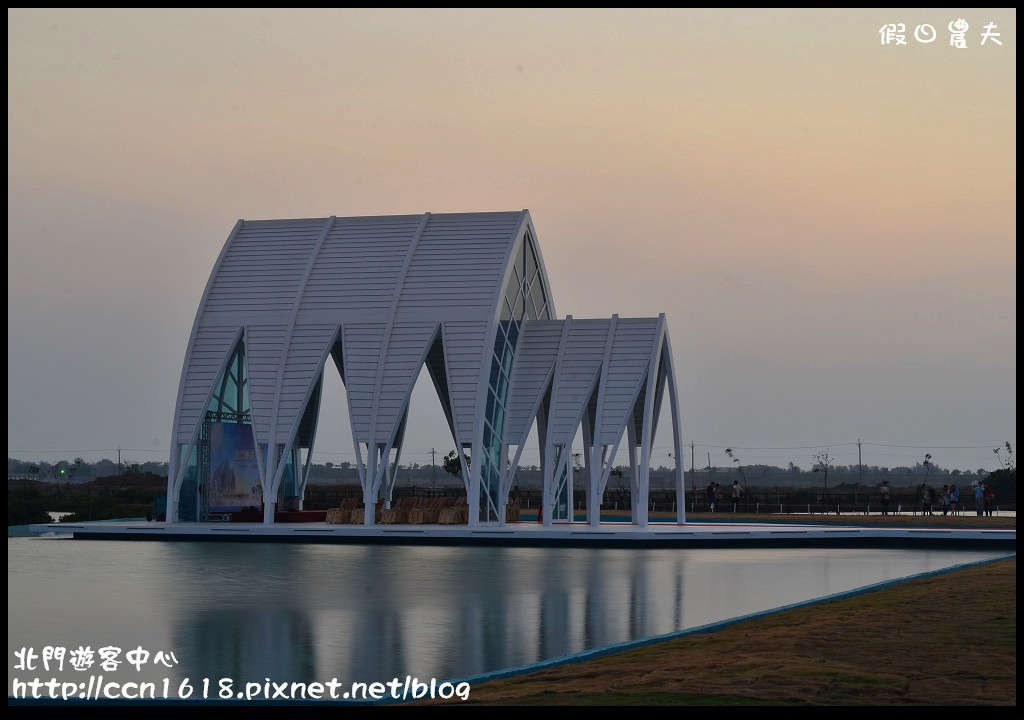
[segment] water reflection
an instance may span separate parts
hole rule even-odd
[[[9,648],[55,643],[43,639],[60,637],[64,646],[123,638],[126,645],[174,651],[180,663],[175,669],[156,668],[167,677],[230,677],[237,681],[386,681],[393,677],[460,678],[727,619],[894,578],[991,557],[997,553],[914,550],[707,550],[638,550],[510,548],[455,548],[204,543],[60,542],[20,537],[9,541]]]
[[[307,681],[315,676],[315,635],[311,614],[297,608],[253,608],[198,610],[188,617],[188,621],[176,623],[173,643],[177,654],[190,658],[190,674],[202,677],[224,677],[250,679],[255,681],[270,678],[286,681]]]

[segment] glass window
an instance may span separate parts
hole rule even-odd
[[[516,260],[514,264],[516,281],[515,286],[521,284],[522,278],[526,275],[524,254],[521,252],[516,255]]]
[[[500,372],[499,375],[498,385],[496,389],[496,397],[503,400],[507,395],[508,381],[507,376],[504,372]]]
[[[488,522],[493,522],[498,520],[498,516],[496,510],[496,498],[499,491],[499,476],[497,471],[491,463],[485,461],[483,465],[483,480],[481,490],[481,506],[479,512],[479,517],[481,521]]]
[[[496,357],[492,357],[492,364],[490,376],[490,384],[492,388],[496,388],[498,384],[498,379],[500,371],[500,362]]]
[[[527,238],[528,242],[524,243],[526,246],[525,250],[526,254],[526,276],[532,279],[538,268],[538,264],[536,260],[535,253],[533,249],[532,239],[528,234]]]
[[[505,414],[503,409],[499,407],[498,411],[492,421],[492,427],[494,435],[499,445],[503,434],[504,416]]]
[[[236,412],[238,407],[237,396],[237,385],[230,380],[234,379],[232,378],[224,385],[224,392],[221,401],[224,407],[224,411],[232,413]]]
[[[504,416],[505,410],[505,403],[495,395],[494,413],[492,416],[487,418],[492,424],[492,426],[495,425],[495,419]]]
[[[532,299],[530,299],[528,311],[529,309],[531,319],[539,319],[542,317],[541,312],[534,303]]]
[[[215,385],[213,394],[206,410],[221,415],[244,415],[249,413],[249,398],[246,372],[244,343],[240,342],[235,348],[230,359]]]
[[[503,362],[502,369],[506,376],[510,377],[511,372],[511,368],[513,361],[513,353],[511,349],[509,349],[502,358]]]
[[[501,360],[508,351],[508,344],[503,332],[497,332],[495,340],[495,355]]]
[[[513,352],[516,347],[519,334],[519,324],[513,321],[509,325],[507,329],[508,342]]]
[[[546,300],[543,290],[540,277],[538,274],[531,288],[531,297],[533,301],[533,305],[538,309],[542,308],[545,304]],[[538,312],[538,318],[540,315]]]
[[[517,320],[522,320],[525,312],[525,307],[524,296],[520,293],[517,297],[514,305],[513,306],[513,318]]]
[[[565,520],[569,519],[569,490],[568,483],[564,482],[561,486],[557,495],[556,507],[554,513],[554,517],[561,520]]]

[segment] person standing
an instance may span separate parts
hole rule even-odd
[[[889,511],[891,492],[887,481],[882,481],[880,492],[882,508],[882,515],[888,515]]]
[[[983,516],[984,508],[984,496],[985,490],[983,482],[978,482],[974,487],[975,507],[977,516]]]
[[[740,500],[743,493],[743,489],[740,485],[738,480],[734,480],[732,487],[732,504],[734,513],[738,512]]]
[[[951,497],[950,490],[948,485],[944,485],[942,491],[942,495],[941,499],[943,508],[943,516],[947,516],[951,508]]]
[[[955,516],[959,514],[960,504],[960,492],[955,484],[950,484],[950,510],[952,515]]]
[[[934,491],[932,487],[925,485],[922,495],[922,515],[926,514],[933,515],[933,499]]]
[[[991,487],[991,482],[985,484],[983,500],[984,504],[984,512],[985,516],[992,516],[993,512],[995,497],[994,491]]]
[[[714,505],[716,509],[720,508],[722,498],[722,494],[720,484],[716,482],[714,489]]]
[[[715,482],[710,482],[706,489],[706,496],[708,507],[710,512],[714,512],[715,508]]]

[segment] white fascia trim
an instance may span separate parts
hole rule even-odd
[[[199,419],[192,431],[191,438],[185,446],[185,450],[183,454],[187,456],[196,443],[205,414],[214,393],[217,383],[226,370],[228,363],[233,356],[238,344],[245,336],[245,326],[240,326],[236,332],[235,338],[222,359],[218,372],[214,376],[214,380],[207,392]],[[173,486],[169,487],[168,495],[169,500],[172,496],[176,497],[179,492],[185,469],[184,465],[176,469],[174,474],[169,473],[169,483],[173,481]],[[246,374],[248,378],[248,367],[246,361]]]
[[[686,522],[685,513],[685,467],[683,461],[683,441],[677,387],[671,349],[667,330],[663,340],[662,355],[662,363],[667,364],[666,379],[668,389],[672,423],[675,466],[675,479],[677,498],[677,523],[682,524]]]
[[[497,286],[492,297],[492,306],[494,310],[484,337],[480,373],[477,386],[477,395],[474,413],[474,428],[471,449],[471,478],[481,478],[482,456],[481,452],[487,391],[496,334],[506,287],[512,274],[513,260],[516,251],[522,252],[522,244],[528,229],[529,212],[524,209],[520,214],[512,236],[513,240],[506,251],[503,266],[502,280]],[[469,513],[471,527],[479,522],[479,507],[471,507],[474,501],[479,506],[479,496],[468,498],[471,505]],[[491,356],[486,353],[487,349],[491,350]]]
[[[268,441],[272,443],[276,441],[276,433],[278,413],[283,383],[283,379],[295,325],[307,283],[325,241],[337,217],[332,215],[326,221],[324,227],[316,244],[312,250],[303,275],[297,286],[290,317],[283,339],[273,402],[268,427]]]
[[[552,441],[551,413],[557,405],[558,385],[553,378],[552,383],[548,414],[545,420],[546,429],[544,443],[544,450],[542,466],[542,495],[543,523],[549,526],[551,522],[551,514],[554,503],[554,489],[552,485],[558,480],[553,480],[547,471],[550,467],[553,471],[560,460],[560,452],[556,459],[555,445]],[[565,351],[571,328],[573,318],[570,314],[564,319],[562,332],[553,370],[554,378],[558,377],[564,358]]]
[[[449,428],[457,448],[460,447],[458,436],[457,422],[455,417],[451,394],[450,379],[450,371],[448,366],[447,345],[445,324],[442,320],[440,331],[440,338],[442,353],[442,363],[445,375],[443,379],[445,384],[444,389],[448,399],[447,403],[447,407],[442,407],[445,413]],[[428,368],[428,373],[435,388],[435,390],[440,400],[442,389],[440,382]]]
[[[396,416],[396,420],[390,431],[387,442],[384,446],[383,457],[387,459],[395,445],[400,429],[404,429],[406,418],[411,400],[411,396],[420,373],[422,372],[431,348],[438,337],[440,330],[440,323],[437,323],[421,353],[418,365],[419,370],[415,373],[405,389],[403,402]],[[386,469],[386,463],[377,469],[372,488],[379,488],[382,474]],[[399,444],[399,453],[401,448]]]
[[[371,443],[376,443],[376,429],[381,387],[388,350],[395,320],[404,288],[405,281],[420,239],[431,218],[431,213],[427,212],[423,214],[421,221],[411,241],[397,279],[394,294],[385,325],[378,365],[370,417],[369,436]]]
[[[553,300],[550,284],[543,257],[541,252],[539,239],[528,210],[523,210],[526,216],[526,223],[532,239],[532,244],[546,296],[547,305],[549,310],[550,319],[554,320],[558,318]]]
[[[647,389],[645,396],[645,406],[643,416],[643,425],[640,430],[642,453],[649,455],[650,450],[649,446],[653,430],[653,411],[655,404],[661,355],[661,347],[665,331],[664,314],[660,314],[658,320],[656,334],[648,364]]]
[[[541,386],[541,390],[528,417],[525,431],[517,440],[517,450],[513,460],[507,468],[502,470],[501,488],[503,497],[506,497],[511,486],[511,480],[519,466],[519,462],[531,429],[543,404],[544,397],[552,386],[555,366],[554,362]],[[507,451],[508,443],[503,442],[503,453]]]
[[[352,436],[354,450],[356,458],[356,465],[361,487],[365,492],[366,470],[364,464],[359,440],[352,419],[353,418],[351,393],[344,375],[344,371],[338,371],[346,390],[346,402],[349,418],[350,432]],[[342,366],[343,370],[347,371],[349,367],[348,359],[345,356],[345,343],[346,343],[344,331],[345,324],[341,323],[338,329],[338,333],[335,344],[340,340],[341,344]],[[338,368],[336,362],[334,367]]]
[[[297,437],[298,430],[318,382],[322,380],[327,361],[330,355],[331,350],[338,339],[341,331],[341,324],[338,324],[319,361],[320,371],[315,373],[307,387],[300,409],[296,416],[284,447],[285,455],[292,450]],[[284,466],[282,465],[276,473],[274,481],[275,486],[279,484],[282,477]],[[316,424],[319,417],[319,407],[314,424],[314,430],[311,437],[310,450],[311,452],[315,433]],[[276,441],[272,430],[271,438]],[[281,390],[280,386],[277,391],[279,396]]]
[[[239,219],[228,236],[222,248],[209,277],[198,307],[189,339],[181,371],[175,409],[172,431],[171,455],[169,465],[169,482],[177,476],[179,468],[177,467],[181,454],[177,450],[177,442],[181,410],[187,374],[194,344],[212,288],[232,244],[244,223],[244,219]],[[194,443],[194,439],[189,444],[189,448]],[[168,494],[170,496],[170,487]]]
[[[455,445],[456,451],[462,470],[462,480],[467,493],[468,500],[470,487],[469,478],[469,470],[465,457],[465,450],[459,434],[458,421],[452,398],[450,378],[451,374],[449,363],[445,325],[442,321],[440,332],[442,346],[444,370],[448,396],[448,411],[451,415],[449,423]],[[440,391],[435,380],[435,390],[440,396]]]
[[[648,522],[649,475],[654,421],[653,417],[658,381],[661,344],[665,334],[665,316],[663,312],[658,318],[656,337],[652,354],[649,361],[647,392],[645,394],[641,433],[641,457],[639,470],[637,474],[639,496],[643,503],[634,503],[634,509],[637,525],[646,526]]]
[[[617,314],[613,314],[609,324],[605,351],[601,365],[597,403],[594,426],[591,430],[591,446],[587,448],[589,455],[588,467],[589,473],[588,483],[593,483],[598,487],[603,470],[603,461],[600,438],[600,430],[604,414],[604,407],[608,374],[610,365],[611,354],[614,344],[616,329],[619,317]]]

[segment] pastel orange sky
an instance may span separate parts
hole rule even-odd
[[[721,447],[742,447],[744,463],[811,464],[808,446],[833,445],[841,463],[856,463],[856,439],[874,443],[864,463],[913,466],[929,451],[942,468],[996,468],[991,448],[1016,439],[1016,11],[1004,9],[794,10],[8,10],[9,458],[109,457],[108,448],[134,448],[136,460],[165,460],[185,344],[212,264],[236,219],[529,209],[536,223],[559,314],[586,317],[667,315],[681,392],[684,442],[697,442],[697,465],[728,464]],[[406,441],[414,454],[452,444],[425,422]],[[886,23],[906,24],[907,46],[882,46],[878,30]],[[322,451],[352,454],[348,431],[317,438]],[[961,16],[969,23],[966,50],[950,46],[948,24]],[[925,22],[939,31],[935,43],[919,44],[912,30]],[[983,27],[991,22],[1003,45],[981,41]],[[669,439],[659,435],[655,463],[664,463]]]

